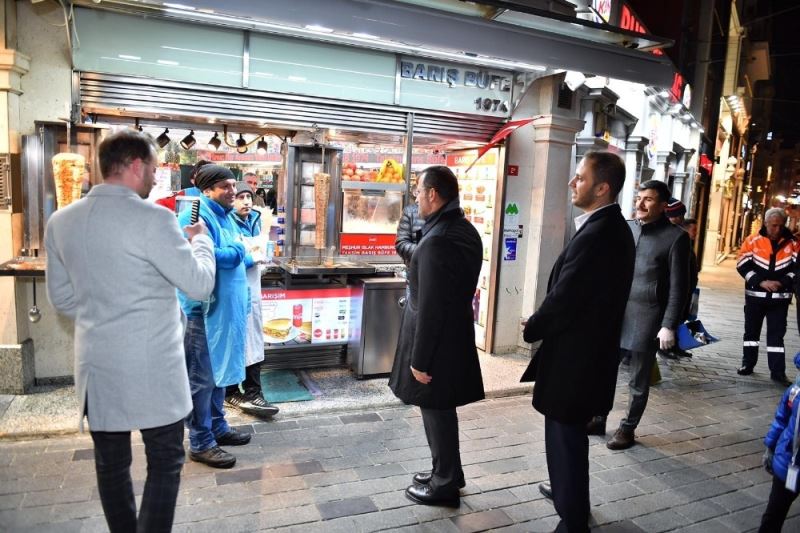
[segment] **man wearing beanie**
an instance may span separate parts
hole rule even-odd
[[[217,468],[232,468],[237,458],[219,447],[248,444],[250,435],[231,429],[224,418],[223,404],[226,386],[240,383],[244,377],[244,342],[250,301],[245,269],[246,251],[236,227],[228,216],[233,207],[235,192],[235,178],[228,168],[210,164],[200,167],[195,177],[195,186],[201,191],[199,217],[205,222],[214,245],[214,252],[217,266],[214,289],[209,301],[195,301],[179,291],[179,298],[187,320],[184,342],[193,406],[193,410],[188,419],[190,447],[190,459]],[[191,210],[182,210],[178,218],[181,225],[186,225],[191,219]]]
[[[270,417],[278,413],[279,409],[265,401],[261,384],[261,363],[264,358],[264,340],[262,326],[261,303],[261,269],[249,252],[245,257],[247,281],[250,289],[250,311],[247,322],[244,356],[246,366],[244,381],[240,384],[232,385],[227,387],[225,404],[238,408],[244,412],[255,416]],[[249,238],[261,235],[261,213],[253,208],[254,194],[251,185],[247,182],[237,182],[234,207],[229,216],[244,238],[247,245]]]
[[[670,222],[678,226],[682,226],[684,218],[687,212],[686,206],[679,200],[673,197],[668,200],[665,213]]]

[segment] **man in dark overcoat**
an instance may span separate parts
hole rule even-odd
[[[539,490],[553,501],[561,520],[556,531],[588,531],[589,505],[589,470],[587,424],[594,415],[606,415],[612,409],[617,376],[620,332],[634,267],[634,243],[629,229],[615,200],[624,183],[625,168],[621,158],[609,152],[588,152],[578,166],[570,183],[573,204],[585,212],[574,220],[578,231],[559,256],[550,275],[547,294],[541,305],[526,322],[523,335],[526,342],[542,341],[521,381],[535,381],[532,406],[545,416],[545,443],[550,485],[542,484]]]
[[[656,350],[670,350],[676,343],[676,329],[683,319],[683,311],[688,294],[690,241],[687,232],[671,223],[665,213],[671,193],[667,185],[662,181],[650,180],[640,185],[636,200],[636,219],[628,221],[636,246],[635,273],[625,314],[620,346],[623,351],[622,355],[630,354],[629,402],[626,415],[615,434],[607,443],[608,448],[614,450],[628,449],[635,443],[634,432],[640,421],[648,401],[651,371],[656,361]],[[594,420],[589,433],[605,434],[605,419]]]
[[[456,407],[484,399],[483,383],[475,342],[472,302],[482,262],[482,242],[477,230],[466,220],[459,204],[457,179],[449,168],[442,166],[433,166],[423,171],[417,193],[418,214],[427,221],[420,231],[420,240],[412,256],[408,272],[409,296],[404,310],[398,344],[389,384],[396,396],[406,403],[419,406],[432,458],[432,471],[414,474],[412,485],[407,488],[406,496],[416,503],[457,507],[460,503],[459,489],[465,485],[459,450],[458,422]]]

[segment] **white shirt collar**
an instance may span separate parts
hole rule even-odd
[[[587,220],[595,213],[612,205],[616,204],[612,202],[612,203],[602,206],[592,211],[588,211],[579,216],[575,217],[574,222],[576,227],[576,231],[580,230]]]

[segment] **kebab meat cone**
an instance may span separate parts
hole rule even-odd
[[[325,173],[317,173],[314,177],[315,221],[316,225],[315,230],[315,249],[320,250],[326,249],[326,238],[327,210],[330,193],[330,175]]]
[[[81,189],[85,167],[85,158],[79,154],[71,153],[59,153],[52,157],[52,162],[58,209],[63,208],[80,198],[81,194]]]

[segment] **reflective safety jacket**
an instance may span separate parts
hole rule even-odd
[[[739,273],[745,280],[745,298],[790,300],[792,296],[795,276],[795,267],[798,250],[798,242],[786,227],[782,228],[779,238],[774,241],[769,238],[766,232],[766,228],[762,227],[759,232],[746,238],[742,244],[737,262],[737,269]],[[760,286],[761,282],[767,280],[780,281],[783,287],[777,292],[768,292]]]

